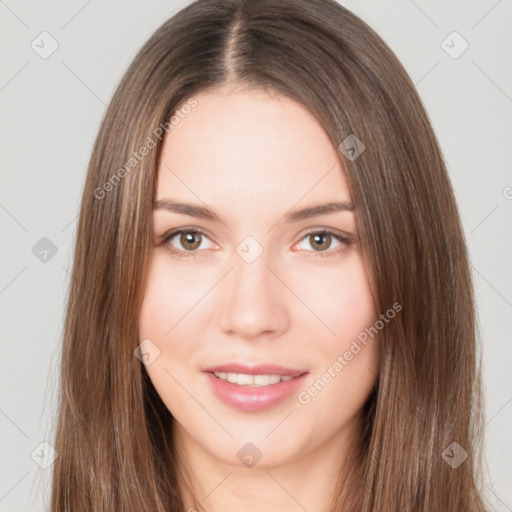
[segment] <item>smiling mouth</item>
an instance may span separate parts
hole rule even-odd
[[[215,377],[221,380],[244,387],[265,387],[288,381],[296,378],[295,376],[287,375],[264,374],[258,375],[251,375],[238,373],[216,372],[211,372]]]
[[[243,412],[261,412],[276,406],[281,402],[289,398],[304,383],[309,371],[289,368],[273,364],[258,364],[257,365],[230,363],[202,369],[211,390],[218,399],[230,407]]]

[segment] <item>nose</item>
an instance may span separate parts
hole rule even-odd
[[[286,295],[283,285],[274,274],[275,270],[269,263],[265,250],[254,262],[248,263],[237,254],[233,255],[233,269],[223,281],[220,318],[220,326],[223,332],[233,336],[249,340],[277,337],[289,328],[289,312],[285,303]],[[268,269],[267,264],[272,270]]]

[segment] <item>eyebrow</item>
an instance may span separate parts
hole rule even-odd
[[[284,217],[285,222],[293,222],[332,213],[347,211],[354,211],[354,206],[352,202],[347,201],[341,202],[333,202],[325,204],[308,207],[287,213]],[[212,210],[203,206],[177,202],[166,199],[162,199],[155,202],[154,209],[159,210],[163,209],[167,211],[204,219],[214,221],[221,221],[220,217]]]

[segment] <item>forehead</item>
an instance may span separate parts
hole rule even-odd
[[[185,114],[165,138],[158,172],[157,199],[168,197],[201,201],[226,209],[230,206],[263,206],[270,208],[290,208],[299,201],[309,204],[321,201],[351,201],[339,154],[321,125],[304,106],[284,96],[259,90],[239,92],[221,90],[196,94],[197,105]],[[228,197],[231,204],[225,204]]]

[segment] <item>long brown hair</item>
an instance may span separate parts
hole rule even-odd
[[[381,360],[376,385],[364,408],[364,428],[349,472],[341,476],[331,510],[465,512],[486,510],[476,484],[480,469],[482,410],[473,295],[467,253],[453,192],[436,138],[413,84],[394,54],[371,28],[333,0],[197,0],[164,23],[139,51],[117,88],[103,120],[92,153],[82,199],[63,339],[59,409],[55,445],[59,455],[54,465],[51,511],[146,511],[157,512],[185,510],[179,491],[175,448],[169,434],[172,417],[157,394],[134,351],[139,344],[138,321],[152,245],[152,218],[156,176],[164,133],[172,130],[171,116],[200,93],[226,84],[277,91],[305,105],[321,123],[336,148],[354,134],[366,147],[356,159],[339,154],[349,182],[363,254],[378,311],[385,311],[397,301],[404,309],[380,334]]]

